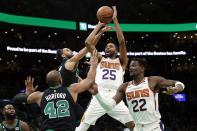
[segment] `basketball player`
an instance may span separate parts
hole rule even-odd
[[[30,131],[30,129],[27,123],[16,118],[16,112],[14,106],[11,104],[6,104],[3,108],[3,113],[5,120],[1,123],[0,124],[0,131]]]
[[[65,87],[69,87],[70,85],[71,84],[79,82],[81,79],[78,75],[78,63],[85,55],[88,51],[86,47],[84,47],[84,48],[80,50],[78,54],[73,55],[73,53],[70,49],[66,48],[60,49],[57,50],[57,56],[56,54],[57,59],[61,62],[61,64],[59,68],[59,70],[61,74],[63,82],[63,86]],[[102,35],[105,31],[109,30],[109,28],[101,28],[105,25],[101,23],[99,23],[96,27],[91,33],[90,35],[95,34],[96,34],[93,39],[93,40],[92,44],[95,45],[97,44]],[[77,124],[80,121],[84,112],[83,108],[79,105],[81,104],[76,103],[76,107],[77,119]],[[90,37],[89,35],[87,39]]]
[[[130,74],[133,78],[133,80],[129,82],[127,82],[121,85],[117,91],[115,96],[111,100],[110,98],[106,98],[99,92],[96,96],[97,99],[100,103],[106,110],[110,110],[117,106],[114,106],[119,103],[124,97],[126,95],[127,104],[128,104],[130,112],[134,119],[135,125],[134,131],[163,131],[164,127],[160,120],[161,116],[159,111],[158,98],[158,93],[161,88],[166,87],[167,87],[167,90],[162,92],[171,95],[175,93],[183,91],[185,86],[182,82],[171,80],[166,79],[160,76],[152,76],[146,77],[145,78],[144,73],[146,66],[146,60],[144,59],[139,58],[135,58],[131,60],[130,67],[129,72],[130,70]]]
[[[26,94],[28,95],[27,102],[28,104],[36,103],[40,106],[41,110],[42,119],[41,131],[49,130],[60,131],[74,131],[75,127],[76,117],[74,107],[78,94],[88,89],[94,83],[96,71],[96,68],[98,64],[98,60],[97,51],[95,50],[92,57],[91,58],[91,64],[90,69],[86,78],[78,83],[71,84],[69,88],[67,87],[62,86],[62,80],[61,75],[58,71],[54,70],[50,71],[47,75],[46,77],[46,81],[49,86],[50,87],[43,92],[39,92],[39,91],[34,92],[33,82],[31,78],[29,77],[26,81]]]
[[[60,74],[61,72],[63,82],[63,86],[67,87],[71,84],[79,82],[81,79],[78,75],[78,68],[77,70],[78,63],[88,52],[87,48],[85,46],[84,48],[80,50],[78,54],[73,55],[73,52],[68,48],[58,49],[57,52],[56,56],[57,58],[61,63],[60,67],[59,68]],[[105,25],[103,23],[99,23],[96,27],[87,38],[88,39],[92,34],[96,34],[95,35],[92,39],[93,42],[90,44],[96,45],[104,32],[110,29],[111,28],[101,28]]]
[[[114,11],[113,19],[115,26],[117,36],[119,43],[120,53],[120,57],[116,57],[117,53],[117,49],[114,43],[108,43],[105,48],[105,54],[106,58],[100,56],[100,61],[96,71],[96,79],[95,81],[98,86],[98,91],[107,97],[111,97],[115,95],[116,91],[118,88],[123,82],[123,78],[126,66],[127,66],[128,61],[126,48],[125,44],[125,40],[123,34],[121,30],[118,22],[117,15],[116,7],[113,7]],[[97,119],[107,113],[108,115],[124,124],[131,130],[133,129],[134,125],[130,114],[128,109],[122,100],[113,110],[109,111],[104,109],[98,102],[94,96],[93,97],[82,119],[79,127],[77,127],[75,131],[86,131],[89,127],[90,125],[94,125]],[[86,45],[90,52],[96,48],[92,45],[91,42],[95,34],[94,34],[86,41]]]

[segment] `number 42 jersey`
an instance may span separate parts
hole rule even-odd
[[[106,58],[102,57],[102,58],[98,66],[97,65],[96,76],[96,82],[99,88],[98,89],[98,90],[107,89],[117,90],[119,86],[123,83],[123,77],[125,72],[124,71],[121,65],[120,60],[119,58],[114,59],[108,58]]]
[[[75,103],[72,97],[67,88],[68,87],[59,87],[55,89],[49,88],[45,90],[41,100],[41,104],[40,105],[42,117],[42,122],[41,131],[45,131],[45,130],[49,129],[57,131],[74,131],[76,125],[75,124],[76,120],[75,111],[74,107]]]
[[[129,107],[129,110],[135,122],[135,124],[149,124],[157,121],[160,120],[161,116],[158,107],[159,109],[158,102],[158,93],[151,90],[148,83],[148,77],[145,77],[143,81],[140,84],[136,85],[135,85],[133,81],[129,82],[129,83],[126,89],[126,97],[127,103]]]

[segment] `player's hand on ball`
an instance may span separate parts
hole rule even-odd
[[[106,26],[102,28],[101,31],[104,32],[114,29],[110,26]]]
[[[112,19],[115,20],[117,17],[117,11],[116,6],[112,6],[113,10],[113,15]]]
[[[33,78],[30,76],[29,75],[25,81],[26,91],[26,93],[25,91],[26,95],[30,95],[31,93],[35,92],[38,87],[38,85],[34,86],[36,87],[33,86],[34,82],[34,78]]]
[[[173,94],[178,92],[178,89],[175,87],[170,86],[169,88],[168,86],[166,91],[162,91],[164,94],[173,95]]]

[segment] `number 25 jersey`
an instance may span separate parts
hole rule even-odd
[[[120,60],[119,58],[113,59],[109,58],[105,58],[103,56],[100,62],[97,67],[96,74],[96,83],[97,83],[99,88],[98,89],[100,90],[102,88],[108,89],[117,90],[119,86],[123,83],[123,77],[125,72],[124,71],[121,65]]]
[[[161,116],[158,107],[159,109],[158,102],[158,92],[155,92],[150,89],[148,82],[148,77],[145,77],[143,81],[140,84],[136,85],[135,85],[133,81],[129,82],[129,83],[126,89],[126,97],[127,103],[129,107],[129,110],[135,122],[135,124],[149,124],[157,121],[160,120]]]

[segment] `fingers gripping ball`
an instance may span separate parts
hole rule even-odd
[[[111,7],[107,6],[103,6],[99,8],[97,12],[97,16],[98,20],[102,23],[110,23],[112,21],[113,13],[113,9]]]

